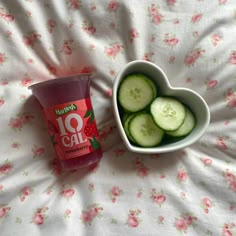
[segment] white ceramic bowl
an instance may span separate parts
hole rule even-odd
[[[192,90],[185,88],[175,88],[171,87],[167,77],[161,68],[154,64],[149,62],[140,60],[136,60],[129,63],[120,71],[114,82],[113,89],[113,106],[114,114],[119,131],[122,138],[128,150],[133,152],[146,154],[159,153],[163,153],[175,151],[183,148],[192,144],[198,140],[202,136],[206,130],[209,124],[210,120],[210,114],[209,109],[206,103],[202,97],[197,93]],[[178,141],[171,143],[166,144],[162,144],[156,147],[146,148],[136,146],[130,143],[127,137],[123,128],[120,116],[118,107],[117,94],[119,86],[121,82],[127,75],[132,73],[139,73],[144,74],[151,78],[156,84],[158,88],[158,94],[160,95],[173,96],[177,98],[185,104],[190,107],[195,116],[196,120],[196,126],[189,135]]]

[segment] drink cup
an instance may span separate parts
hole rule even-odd
[[[43,114],[47,124],[49,134],[58,160],[63,170],[70,170],[88,166],[97,162],[101,159],[102,154],[97,127],[91,100],[90,97],[90,74],[80,74],[76,75],[59,78],[49,80],[35,84],[29,87],[34,95],[42,106]]]

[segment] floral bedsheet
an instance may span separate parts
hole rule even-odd
[[[0,231],[2,236],[27,235],[151,235],[218,235],[228,236],[236,235],[236,75],[236,5],[235,0],[153,0],[148,1],[122,0],[41,0],[0,0],[0,7]],[[113,82],[117,74],[128,62],[137,59],[150,61],[161,67],[166,73],[172,85],[190,88],[199,93],[208,103],[211,114],[211,123],[203,137],[195,144],[179,151],[165,154],[145,155],[128,152],[119,135],[114,119],[111,100]],[[88,72],[93,74],[91,94],[104,154],[100,164],[85,169],[71,172],[62,172],[55,160],[55,156],[41,112],[28,87],[32,84],[61,76]]]

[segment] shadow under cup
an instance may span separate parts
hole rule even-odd
[[[99,141],[99,135],[97,129],[95,118],[90,97],[90,74],[79,74],[81,75],[76,75],[53,79],[35,84],[29,87],[34,95],[42,106],[44,116],[47,123],[48,131],[52,141],[59,162],[63,170],[70,170],[88,166],[97,162],[101,159],[102,155],[101,147]]]

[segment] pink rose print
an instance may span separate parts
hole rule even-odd
[[[68,0],[68,4],[70,9],[73,10],[78,10],[81,6],[81,1],[79,0]]]
[[[157,193],[155,188],[153,188],[151,193],[151,197],[150,198],[154,201],[152,202],[159,204],[157,205],[162,206],[166,201],[166,196],[161,192],[159,192]]]
[[[150,59],[154,56],[154,52],[150,52],[152,53],[145,53],[142,59],[146,61],[152,61],[152,59]]]
[[[4,187],[1,183],[0,186],[0,192],[3,191]]]
[[[163,216],[159,216],[158,218],[158,222],[159,224],[163,224],[165,219]]]
[[[165,33],[165,37],[164,41],[168,46],[173,47],[177,45],[179,41],[175,36],[176,35],[170,35],[167,33],[166,35]]]
[[[234,191],[236,191],[236,180],[229,183],[231,184],[229,185],[231,190]]]
[[[7,58],[5,54],[6,53],[0,53],[0,65],[2,65],[6,62]]]
[[[45,220],[46,218],[47,220],[47,216],[46,213],[48,209],[48,207],[44,207],[46,208],[41,208],[37,209],[37,210],[33,216],[31,224],[32,223],[34,223],[36,225],[43,225]]]
[[[42,147],[40,147],[36,145],[34,145],[32,149],[33,155],[34,158],[42,156],[45,152],[45,149]]]
[[[158,24],[162,23],[163,19],[163,15],[160,14],[158,7],[154,4],[152,4],[149,8],[148,6],[148,10],[149,16],[154,24],[158,25]]]
[[[152,34],[150,38],[150,42],[153,43],[156,41],[157,35],[156,34]]]
[[[71,210],[67,209],[68,210],[65,210],[64,216],[65,218],[69,218],[71,214]]]
[[[209,89],[213,88],[217,86],[218,82],[217,80],[211,80],[207,79],[206,81],[207,89]]]
[[[136,198],[141,198],[143,194],[143,189],[141,188],[139,188],[136,195],[138,197]]]
[[[147,176],[148,176],[149,167],[148,169],[141,160],[137,159],[134,164],[135,166],[136,172],[137,170],[137,175],[142,178],[146,177]]]
[[[180,22],[181,21],[177,18],[173,20],[173,24],[179,24]]]
[[[228,169],[227,168],[224,174],[225,181],[226,181],[230,189],[231,190],[235,192],[236,192],[236,174],[233,173]]]
[[[220,235],[225,236],[234,236],[236,233],[236,224],[234,223],[225,223],[222,228],[222,234]]]
[[[124,155],[126,151],[124,149],[120,148],[118,149],[117,149],[114,151],[116,156],[116,157],[123,156]]]
[[[197,13],[193,15],[191,19],[191,22],[194,23],[199,22],[201,20],[202,16],[202,14],[198,13]]]
[[[182,169],[181,168],[178,172],[177,177],[178,180],[182,182],[187,180],[188,176],[186,171]]]
[[[9,212],[11,209],[12,208],[5,205],[0,205],[0,221],[4,218],[6,218],[9,214]]]
[[[32,83],[32,79],[26,74],[22,80],[21,81],[21,85],[27,87],[31,85]]]
[[[142,221],[139,216],[141,212],[141,210],[139,209],[132,210],[132,208],[129,212],[127,222],[128,226],[133,228],[137,228]]]
[[[72,19],[70,20],[69,21],[69,22],[67,26],[69,29],[73,28],[74,24],[75,23],[73,19]]]
[[[105,50],[104,51],[107,56],[112,58],[115,59],[117,55],[121,52],[121,50],[123,47],[124,46],[118,43],[114,43],[109,46],[111,47],[105,47]]]
[[[82,27],[83,31],[89,35],[92,35],[96,33],[96,28],[92,25],[94,24],[89,23],[86,21],[84,21],[82,25]]]
[[[105,96],[107,97],[111,97],[112,95],[112,89],[106,89],[105,92]]]
[[[62,47],[62,50],[61,50],[64,55],[71,55],[73,51],[72,45],[74,41],[75,40],[64,40]]]
[[[194,65],[195,61],[201,57],[199,56],[203,55],[201,54],[205,52],[205,50],[197,49],[195,49],[195,50],[190,53],[191,54],[186,55],[185,60],[185,64],[188,66]]]
[[[29,64],[33,64],[34,62],[35,61],[31,58],[27,59],[27,61]]]
[[[116,74],[117,73],[113,70],[110,70],[109,73],[111,76],[115,76]]]
[[[80,71],[81,74],[85,74],[94,72],[96,70],[91,66],[84,66]]]
[[[171,6],[174,5],[175,5],[176,1],[177,0],[167,0],[167,4]]]
[[[232,51],[229,58],[229,62],[234,65],[236,64],[236,51]]]
[[[9,125],[12,129],[17,130],[21,130],[23,128],[23,124],[21,119],[19,118],[11,118],[10,123],[9,121]]]
[[[9,161],[5,161],[5,163],[1,165],[0,166],[0,175],[6,175],[10,173],[8,172],[11,172],[13,168],[13,166]]]
[[[113,126],[109,126],[107,127],[103,127],[105,128],[101,129],[99,133],[101,140],[106,140],[110,134],[112,134],[113,131],[115,127]],[[118,149],[116,150],[116,156],[117,154],[119,155],[117,152],[119,152],[119,150],[121,150],[121,149]],[[122,150],[121,152],[122,154],[121,155],[126,151],[122,149]]]
[[[133,28],[131,30],[130,28],[129,35],[129,39],[131,43],[135,40],[134,39],[138,38],[139,36],[139,31],[138,33],[137,29]]]
[[[181,198],[184,199],[187,197],[187,193],[185,192],[181,192],[180,195]]]
[[[94,163],[96,164],[93,164],[88,167],[88,171],[91,172],[95,173],[95,171],[96,173],[99,168],[99,163]]]
[[[1,80],[1,85],[4,86],[8,85],[8,81],[6,80]],[[0,56],[0,66],[1,64],[1,54]]]
[[[55,75],[57,75],[57,68],[55,66],[48,64],[46,64],[46,66],[50,74]]]
[[[25,201],[26,197],[27,197],[32,194],[33,190],[30,186],[26,186],[24,187],[23,187],[20,193],[20,198],[21,202]]]
[[[226,141],[230,138],[227,136],[220,136],[218,137],[217,138],[216,143],[216,147],[217,147],[222,150],[224,150],[228,149],[228,146]]]
[[[40,40],[38,39],[42,37],[41,34],[36,33],[38,32],[31,32],[29,33],[25,36],[23,37],[23,41],[26,46],[31,46],[32,48],[35,44],[36,43]]]
[[[101,207],[97,204],[95,204],[97,203],[93,204],[87,207],[87,210],[83,211],[82,212],[80,218],[82,222],[86,224],[91,225],[93,221],[95,218],[100,217],[102,216],[101,211],[103,211],[103,207]]]
[[[5,101],[6,100],[2,97],[0,97],[0,107],[4,105]]]
[[[56,176],[61,174],[62,171],[61,166],[58,161],[57,158],[54,158],[51,162],[50,160],[49,167],[51,170],[52,174],[56,175]]]
[[[175,56],[170,56],[169,61],[170,64],[176,63],[175,62],[176,59]]]
[[[230,124],[230,120],[226,120],[225,122],[224,120],[224,125],[226,126]]]
[[[230,203],[229,206],[229,210],[232,211],[236,208],[236,203]]]
[[[65,189],[61,192],[62,196],[68,199],[72,197],[74,195],[75,191],[75,190],[71,188],[67,188]]]
[[[116,23],[112,22],[111,21],[110,25],[109,25],[112,30],[115,30],[116,28]]]
[[[108,10],[111,12],[115,12],[119,9],[120,5],[118,1],[116,0],[111,0],[108,5]]]
[[[199,32],[200,31],[196,30],[192,33],[193,37],[198,37],[199,36]]]
[[[211,166],[212,164],[212,159],[208,158],[202,158],[201,160],[205,166]]]
[[[109,195],[113,203],[115,203],[117,198],[118,197],[123,194],[123,191],[117,186],[113,186],[109,193]]]
[[[95,45],[91,43],[92,44],[90,44],[88,49],[90,50],[88,51],[92,51],[95,50]]]
[[[222,36],[220,36],[220,35],[216,33],[212,35],[211,38],[211,39],[213,46],[217,46],[220,41],[222,40]]]
[[[89,187],[90,192],[93,192],[95,189],[95,187],[93,183],[91,183],[90,182]]]
[[[90,9],[91,11],[95,11],[96,10],[96,6],[93,2],[91,5],[90,3]]]
[[[235,108],[236,106],[236,92],[231,89],[228,89],[228,90],[225,95],[225,99],[227,102],[227,106],[230,108]]]
[[[53,33],[54,28],[56,27],[56,23],[53,19],[49,19],[47,23],[49,33]]]
[[[219,4],[221,5],[227,3],[227,0],[218,0]]]
[[[11,39],[12,38],[12,34],[14,34],[9,30],[7,30],[5,34],[6,38]]]
[[[206,198],[204,198],[201,200],[201,204],[206,214],[207,213],[209,212],[209,207],[210,209],[213,205],[213,202],[208,198],[204,197]]]
[[[26,11],[26,13],[25,13],[27,17],[32,17],[32,12],[30,11]]]
[[[177,230],[184,233],[187,233],[187,231],[190,226],[194,226],[194,222],[197,221],[197,217],[194,216],[188,213],[186,213],[182,215],[178,218],[176,218],[174,224]]]
[[[15,19],[14,15],[10,14],[8,14],[4,11],[5,12],[0,12],[0,18],[1,18],[5,21],[9,23],[14,21]],[[2,7],[0,10],[3,10]]]

